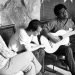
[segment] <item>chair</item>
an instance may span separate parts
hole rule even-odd
[[[11,37],[14,33],[15,31],[14,24],[10,24],[12,25],[1,26],[0,29],[0,34],[4,40],[7,46],[8,46],[9,41]]]
[[[58,56],[54,54],[50,54],[46,53],[45,56],[44,62],[46,62],[44,64],[46,67],[43,69],[54,73],[56,72],[54,66],[55,66],[68,71],[69,69],[66,63],[65,62],[65,56],[62,55]],[[50,69],[46,66],[49,65],[51,65],[49,64],[53,65],[53,69]]]

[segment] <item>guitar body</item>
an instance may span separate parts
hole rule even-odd
[[[41,45],[42,43],[45,47],[45,51],[48,53],[52,53],[56,52],[61,45],[68,45],[69,43],[69,37],[67,37],[56,43],[52,43],[54,42],[48,40],[45,36],[41,36],[40,41],[41,41]],[[52,35],[57,36],[61,36],[67,33],[68,32],[64,30],[60,30],[55,33],[51,33]]]

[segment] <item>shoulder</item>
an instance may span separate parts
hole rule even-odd
[[[51,19],[48,23],[48,25],[52,25],[52,26],[57,24],[57,18],[53,18],[55,19]]]
[[[69,20],[68,18],[68,23],[73,24],[74,24],[73,20],[70,18]]]
[[[22,35],[23,34],[27,34],[25,29],[21,28],[21,30],[20,28],[18,32]]]

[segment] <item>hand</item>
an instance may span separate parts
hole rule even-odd
[[[56,43],[60,41],[61,39],[60,40],[59,36],[54,36],[53,38],[53,42]]]
[[[51,41],[55,43],[59,42],[61,39],[60,40],[59,36],[55,36],[51,33],[48,33],[49,39]]]
[[[45,46],[44,45],[40,45],[40,48],[45,49]]]

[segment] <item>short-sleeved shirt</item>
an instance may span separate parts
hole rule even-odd
[[[75,28],[74,23],[71,19],[67,19],[67,21],[65,23],[61,22],[57,19],[52,20],[54,21],[48,22],[48,24],[44,25],[43,29],[44,28],[47,32],[55,32],[62,29],[67,30],[69,30],[69,28]]]
[[[37,42],[35,40],[38,40],[37,39],[37,37],[35,37],[35,39],[34,41],[34,38],[33,40],[34,36],[33,35],[29,36],[25,30],[26,29],[20,28],[22,29],[17,30],[15,34],[14,34],[10,40],[9,44],[9,48],[17,52],[23,50],[27,49],[30,50],[31,44],[30,45],[31,41],[33,41]]]

